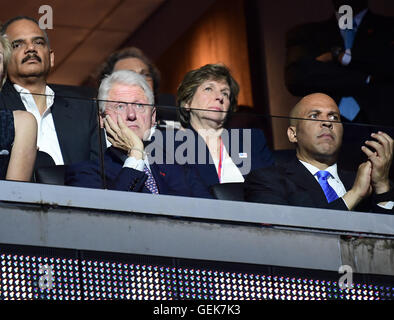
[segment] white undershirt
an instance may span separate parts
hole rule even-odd
[[[19,94],[24,105],[27,111],[33,114],[36,119],[38,127],[37,134],[37,146],[39,150],[48,153],[53,159],[56,165],[63,165],[64,163],[58,139],[52,115],[51,108],[54,102],[54,91],[47,85],[45,90],[46,100],[46,104],[47,108],[41,116],[32,94],[31,95],[30,91],[14,83],[14,87]]]

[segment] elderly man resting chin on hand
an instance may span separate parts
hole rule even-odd
[[[104,175],[102,175],[100,163],[92,161],[88,161],[69,166],[66,170],[66,185],[94,188],[103,188],[122,191],[130,191],[157,194],[188,196],[200,196],[198,188],[192,188],[188,181],[194,181],[193,172],[186,170],[182,165],[150,162],[149,157],[145,152],[145,148],[154,132],[156,113],[153,94],[151,88],[142,76],[134,72],[126,70],[116,71],[102,80],[100,87],[98,97],[100,112],[100,123],[105,129],[108,147],[104,156]]]

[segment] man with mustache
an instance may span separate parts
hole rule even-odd
[[[370,141],[366,141],[361,149],[369,159],[360,165],[356,174],[340,170],[337,166],[338,156],[342,141],[343,129],[338,108],[334,100],[325,94],[315,93],[306,96],[293,108],[290,114],[290,124],[287,130],[288,140],[296,145],[296,157],[282,166],[278,166],[274,168],[260,169],[250,173],[246,180],[245,197],[247,201],[276,204],[324,208],[340,210],[350,210],[380,212],[393,212],[394,202],[394,191],[389,179],[389,172],[393,157],[394,142],[392,138],[383,132],[373,133]]]
[[[52,159],[38,156],[36,167],[43,166],[54,163],[58,165],[65,165],[91,159],[98,159],[98,127],[95,103],[86,99],[75,99],[79,94],[63,91],[57,86],[47,85],[47,78],[54,63],[54,53],[50,46],[49,40],[45,31],[40,29],[38,22],[29,17],[19,16],[8,20],[2,27],[1,33],[8,38],[12,46],[12,55],[8,69],[8,78],[0,97],[0,107],[16,110],[27,110],[35,116],[38,126],[37,146],[41,152],[48,154]]]

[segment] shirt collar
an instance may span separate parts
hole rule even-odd
[[[324,170],[329,172],[333,178],[340,181],[340,179],[337,170],[337,163],[334,164]],[[309,163],[299,160],[314,177],[318,171],[320,171],[321,170],[314,166]]]
[[[48,110],[52,106],[54,102],[54,98],[55,94],[53,90],[47,85],[46,86],[45,91],[47,106]],[[14,87],[16,91],[20,94],[22,101],[26,101],[27,96],[32,94],[31,93],[28,89],[27,89],[17,84],[13,84]]]

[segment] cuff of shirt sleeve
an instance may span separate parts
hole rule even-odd
[[[137,160],[136,158],[132,157],[128,157],[125,161],[123,167],[131,168],[139,171],[143,171],[144,167],[144,160],[142,159]]]
[[[372,196],[375,203],[377,203],[378,206],[383,208],[386,209],[392,210],[394,206],[394,188],[391,186],[389,191],[381,194],[373,194],[373,196]],[[381,203],[385,203],[384,205]]]
[[[394,206],[394,202],[393,201],[389,201],[384,204],[378,203],[377,205],[382,208],[384,209],[391,210],[392,210]]]
[[[342,65],[347,66],[349,64],[350,64],[352,58],[351,51],[350,49],[346,49],[346,50],[342,57],[341,62]]]

